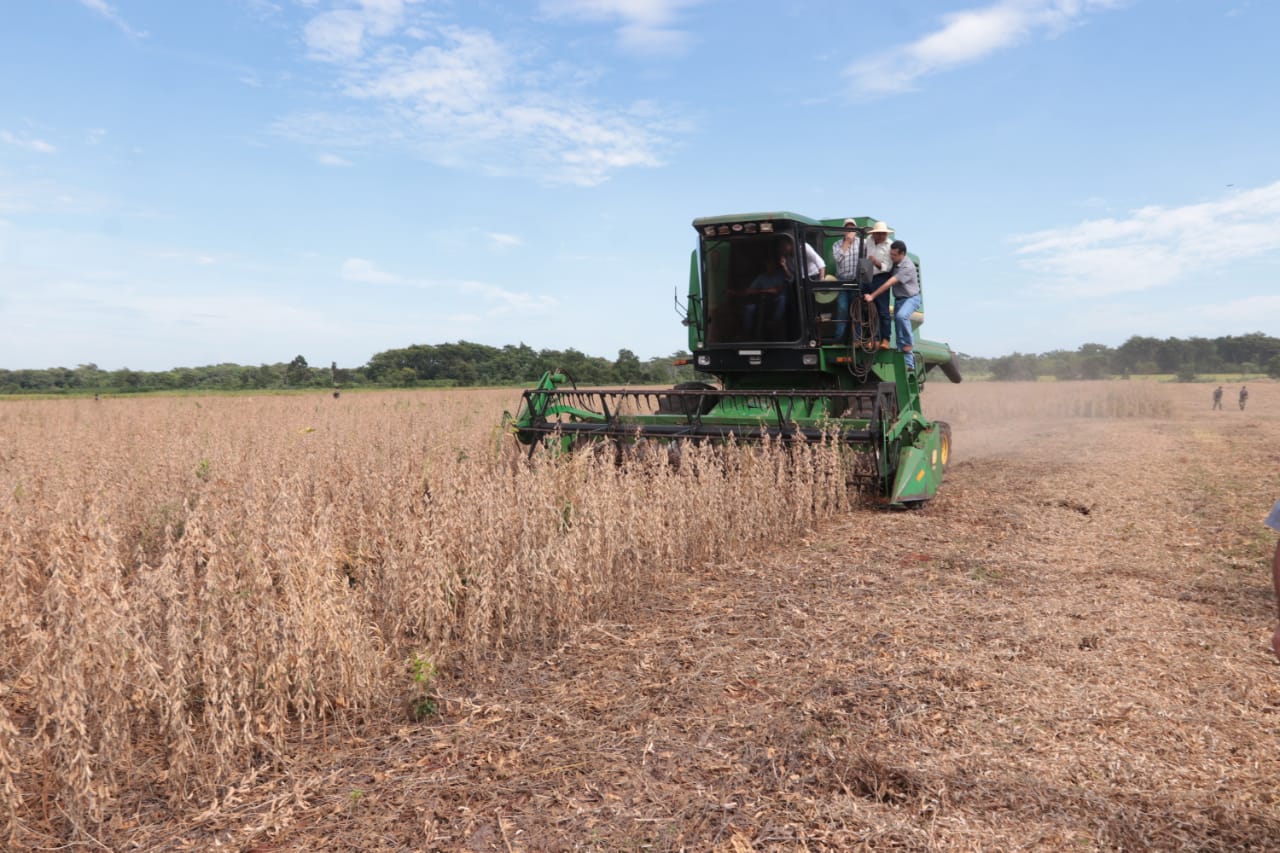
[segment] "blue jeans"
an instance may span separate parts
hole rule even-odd
[[[911,314],[920,309],[922,302],[921,295],[917,294],[895,302],[894,321],[897,333],[897,343],[899,350],[913,345],[912,327],[910,319]],[[906,363],[908,367],[914,367],[914,360],[911,353],[906,354]]]
[[[842,344],[845,340],[849,324],[851,298],[854,294],[849,290],[842,290],[837,296],[835,303],[835,310],[829,340]]]

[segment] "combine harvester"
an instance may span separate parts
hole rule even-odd
[[[961,382],[956,357],[947,344],[921,340],[916,333],[924,315],[913,315],[914,365],[910,367],[894,341],[884,350],[875,336],[874,308],[860,298],[856,281],[827,276],[800,280],[778,276],[778,254],[786,253],[790,271],[807,269],[798,247],[808,244],[834,270],[832,246],[846,235],[845,219],[817,221],[785,211],[694,219],[700,245],[691,258],[686,324],[694,369],[718,382],[688,382],[663,390],[579,389],[562,373],[546,373],[534,388],[525,392],[513,428],[519,443],[562,451],[605,442],[627,452],[659,441],[674,458],[683,442],[838,442],[851,451],[850,480],[877,490],[892,507],[918,507],[936,494],[951,455],[950,426],[924,418],[920,392],[931,369],[938,368],[953,382]],[[874,219],[854,218],[860,255],[864,257]],[[762,288],[758,275],[767,270],[779,288]]]

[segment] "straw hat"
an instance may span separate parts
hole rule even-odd
[[[846,218],[843,223],[843,227],[856,227],[857,225],[856,221],[851,218]]]
[[[869,233],[873,234],[878,233],[883,233],[887,234],[892,233],[892,229],[883,221],[876,221]]]

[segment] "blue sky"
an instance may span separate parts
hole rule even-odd
[[[1261,0],[1012,0],[764,3],[751,0],[208,0],[5,0],[0,14],[0,368],[85,365],[153,370],[220,363],[280,363],[300,354],[314,365],[358,366],[383,349],[460,340],[584,351],[613,358],[621,347],[650,358],[687,345],[672,296],[685,291],[695,216],[786,209],[817,218],[867,215],[886,220],[922,259],[928,336],[980,357],[1122,342],[1132,335],[1210,337],[1280,329],[1280,4]]]

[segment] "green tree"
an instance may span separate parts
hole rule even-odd
[[[135,391],[140,389],[143,381],[143,377],[141,373],[125,368],[112,372],[110,381],[113,386],[122,390],[129,391]]]
[[[1034,381],[1038,375],[1037,356],[1020,354],[1016,352],[1012,355],[993,359],[991,363],[991,372],[994,379],[1002,381]]]
[[[296,387],[306,385],[310,377],[310,369],[306,360],[302,355],[298,355],[289,363],[285,370],[284,378],[287,385]]]
[[[642,382],[645,378],[644,370],[639,358],[630,349],[620,349],[614,367],[617,381],[627,383]]]
[[[1133,336],[1113,352],[1111,369],[1118,374],[1127,371],[1136,374],[1146,374],[1159,372],[1156,362],[1156,355],[1161,345],[1158,339],[1147,337]]]

